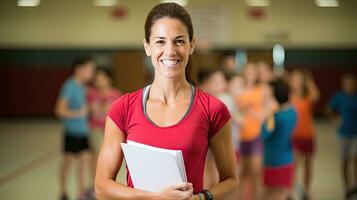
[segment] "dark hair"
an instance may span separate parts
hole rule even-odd
[[[97,67],[96,70],[97,73],[103,73],[104,74],[111,79],[113,79],[113,75],[111,70],[105,67]]]
[[[189,36],[190,41],[192,41],[193,37],[193,27],[192,22],[190,16],[186,10],[181,6],[175,3],[163,3],[156,5],[149,13],[146,19],[145,26],[145,39],[148,44],[150,42],[151,28],[154,23],[159,19],[165,17],[174,18],[179,20],[186,26]]]
[[[156,5],[149,13],[146,19],[145,25],[144,30],[145,28],[145,39],[148,44],[150,41],[151,29],[154,23],[158,20],[164,17],[167,17],[177,19],[181,21],[187,29],[189,37],[189,40],[192,41],[193,37],[193,27],[190,15],[189,14],[183,7],[178,4],[174,3],[163,3]],[[185,75],[186,79],[190,84],[195,85],[196,85],[196,83],[192,76],[192,69],[190,61],[190,59],[185,70]]]
[[[85,64],[90,63],[88,62],[93,62],[93,59],[90,57],[78,57],[80,58],[76,58],[72,64],[71,69],[72,73],[74,73],[77,69],[81,67]]]
[[[285,103],[289,101],[290,90],[287,84],[281,79],[276,79],[270,82],[269,83],[269,84],[272,90],[274,96],[278,103],[281,104]]]

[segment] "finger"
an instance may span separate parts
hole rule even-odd
[[[190,198],[193,194],[193,190],[191,187],[191,189],[184,191],[183,190],[184,196],[185,199],[190,199]]]
[[[173,189],[180,190],[186,190],[190,189],[191,186],[192,188],[192,183],[190,186],[190,183],[179,183],[181,184],[173,185],[172,187]]]

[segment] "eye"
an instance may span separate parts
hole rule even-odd
[[[161,45],[165,44],[165,41],[161,40],[159,40],[155,42],[157,43],[155,44]]]
[[[185,41],[181,39],[177,40],[176,39],[176,43],[177,45],[181,45],[185,44]]]

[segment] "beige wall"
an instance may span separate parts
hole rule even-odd
[[[141,48],[144,35],[143,26],[145,18],[149,10],[160,1],[156,0],[119,0],[119,4],[128,7],[129,16],[123,20],[113,19],[110,14],[111,8],[92,6],[91,0],[42,0],[42,4],[35,8],[28,8],[16,7],[15,0],[0,0],[0,47],[62,47],[66,48],[70,47],[117,48]],[[234,46],[241,47],[263,47],[270,46],[277,41],[291,47],[357,47],[357,0],[347,0],[341,1],[341,6],[337,8],[319,8],[315,6],[313,0],[272,0],[272,6],[263,9],[266,15],[264,19],[258,21],[250,19],[247,15],[248,9],[243,0],[191,0],[188,9],[194,9],[203,6],[218,6],[232,17],[227,18],[226,29],[229,33],[226,38],[214,45],[228,47]],[[275,38],[274,34],[286,34],[286,38]],[[268,36],[272,34],[273,38]]]

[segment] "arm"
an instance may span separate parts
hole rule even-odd
[[[103,143],[98,158],[95,182],[95,189],[97,198],[106,200],[110,199],[121,200],[186,200],[192,197],[192,190],[193,192],[192,184],[185,183],[175,186],[169,187],[159,192],[155,193],[143,191],[131,188],[116,182],[116,177],[122,163],[123,157],[123,153],[120,144],[125,141],[125,135],[108,116],[107,118],[105,128],[105,133]]]
[[[77,118],[83,116],[87,113],[87,109],[85,106],[77,110],[72,110],[69,108],[68,101],[67,99],[63,97],[59,97],[59,98],[56,103],[55,110],[55,115],[60,118]]]
[[[331,99],[325,109],[325,113],[327,117],[327,118],[331,123],[335,125],[339,125],[340,123],[340,117],[338,113],[340,102],[340,95],[336,94]]]
[[[315,103],[319,100],[320,96],[320,92],[318,88],[312,78],[308,77],[307,78],[307,83],[308,95],[311,99],[312,102]]]
[[[228,196],[235,190],[238,185],[238,179],[236,163],[236,159],[235,159],[231,136],[231,122],[229,121],[220,129],[218,133],[213,136],[210,140],[210,147],[214,155],[216,162],[217,168],[219,173],[220,181],[217,185],[213,187],[211,191],[215,199],[219,200],[224,199]]]
[[[275,121],[274,116],[269,116],[271,117],[268,117],[266,121],[262,126],[262,137],[263,139],[267,139],[273,132],[275,127]]]
[[[339,121],[341,121],[339,115],[329,106],[328,105],[325,109],[325,111],[328,121],[334,125],[338,126],[341,122]]]

